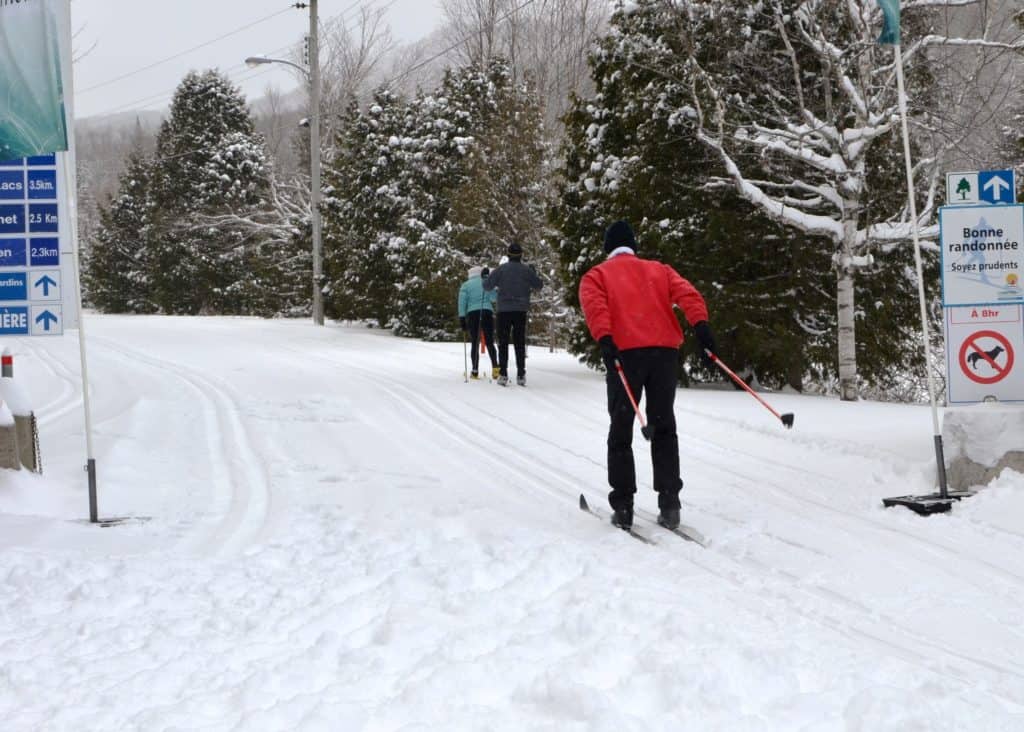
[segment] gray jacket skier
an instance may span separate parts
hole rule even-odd
[[[531,292],[542,289],[543,283],[533,267],[522,263],[523,248],[514,241],[508,248],[508,260],[490,273],[484,282],[484,290],[498,290],[497,336],[499,347],[500,376],[497,382],[504,387],[508,382],[508,350],[510,335],[515,348],[517,372],[517,384],[525,387],[526,333],[526,315],[530,305]]]

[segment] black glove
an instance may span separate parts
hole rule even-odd
[[[701,321],[693,326],[695,334],[701,345],[700,355],[703,362],[710,370],[715,368],[714,362],[708,355],[708,351],[716,355],[716,346],[713,334],[707,321]]]
[[[459,317],[460,330],[464,331],[468,331],[467,326],[466,318],[464,317]]]
[[[603,361],[609,373],[616,371],[615,362],[619,356],[619,351],[611,335],[605,335],[599,339],[599,343],[601,350]]]
[[[488,267],[484,267],[481,272],[481,278],[485,278],[489,276],[490,272],[490,270]]]

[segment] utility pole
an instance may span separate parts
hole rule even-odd
[[[324,310],[322,294],[322,226],[320,210],[321,186],[321,153],[320,130],[321,115],[320,106],[321,88],[318,25],[318,0],[309,0],[310,19],[309,48],[311,110],[310,115],[311,198],[312,249],[313,288],[312,297],[312,313],[314,324],[322,326],[324,323]]]

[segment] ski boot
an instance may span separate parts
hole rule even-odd
[[[677,529],[680,524],[680,509],[677,508],[673,509],[661,509],[658,516],[657,521],[660,525],[668,529],[673,530]]]
[[[516,381],[517,385],[521,387],[525,387],[526,385],[526,379],[525,375],[518,375]]]
[[[508,385],[508,377],[505,375],[499,375],[497,382],[498,385],[503,387]]]
[[[500,367],[493,367],[492,369],[492,373],[491,375],[492,379],[497,380],[500,376]]]
[[[479,376],[478,372],[475,371],[470,374],[470,379],[475,380],[479,380]]]
[[[611,521],[612,525],[624,530],[628,531],[632,529],[633,519],[633,508],[616,509],[612,511]]]

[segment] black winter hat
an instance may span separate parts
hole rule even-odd
[[[518,242],[512,242],[508,247],[507,252],[510,257],[521,257],[523,253],[523,250],[521,246]]]
[[[637,245],[633,230],[628,222],[620,220],[615,222],[606,230],[604,238],[604,249],[605,253],[610,253],[615,249],[622,246],[626,246],[636,251]]]

